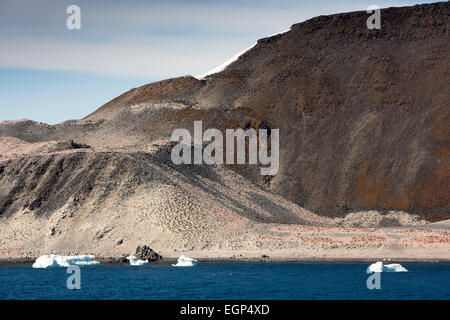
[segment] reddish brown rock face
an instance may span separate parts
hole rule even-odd
[[[212,127],[221,129],[265,126],[280,129],[280,168],[277,175],[268,180],[260,176],[258,167],[238,166],[233,168],[258,183],[264,184],[276,193],[312,211],[329,216],[342,215],[349,211],[376,209],[395,209],[447,217],[450,213],[449,185],[450,177],[450,107],[449,103],[450,39],[448,31],[450,3],[444,2],[411,7],[386,9],[381,12],[382,30],[368,30],[366,26],[367,12],[359,12],[319,17],[293,26],[290,32],[259,40],[257,45],[224,70],[203,80],[187,77],[166,80],[134,89],[109,102],[83,121],[95,120],[100,122],[63,124],[53,127],[39,126],[39,139],[30,129],[30,123],[0,125],[0,136],[15,136],[28,141],[68,138],[97,147],[106,145],[125,147],[169,136],[174,128],[192,128],[194,120],[203,120],[205,129]],[[183,105],[178,108],[169,108],[154,113],[151,106],[137,114],[132,104],[161,102]]]
[[[210,77],[197,96],[199,101],[215,98],[213,104],[227,106],[235,115],[234,119],[266,122],[271,128],[281,128],[281,165],[279,174],[270,181],[271,189],[313,211],[328,215],[341,214],[350,210],[379,209],[397,209],[421,213],[430,212],[449,213],[449,150],[450,145],[449,52],[448,19],[450,8],[448,3],[382,10],[383,29],[371,32],[363,25],[367,15],[363,13],[353,13],[317,18],[294,26],[290,32],[262,40],[223,72]],[[235,126],[237,121],[218,116],[210,124],[218,126]],[[246,168],[240,171],[259,182],[263,182],[257,173]]]

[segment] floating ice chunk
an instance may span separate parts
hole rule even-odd
[[[61,256],[52,254],[50,255],[44,255],[37,258],[35,262],[32,266],[34,268],[66,267],[70,267],[70,265],[85,266],[99,265],[100,263],[92,259],[96,258],[92,255],[65,256]]]
[[[190,258],[183,255],[178,259],[178,260],[177,264],[172,264],[173,266],[182,267],[191,267],[197,265],[198,261],[195,259]]]
[[[130,263],[130,265],[135,266],[141,266],[145,264],[147,264],[150,262],[147,260],[142,260],[138,259],[133,255],[131,255],[127,257],[127,261],[128,259]]]
[[[386,264],[386,265],[381,262],[377,262],[375,263],[370,265],[367,269],[367,273],[382,272],[407,272],[408,270],[401,265],[399,264]]]

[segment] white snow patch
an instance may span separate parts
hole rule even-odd
[[[273,34],[268,37],[271,37],[282,34],[286,33],[292,30],[291,29],[290,27],[289,29],[288,29],[284,31]]]
[[[197,265],[198,261],[195,259],[190,258],[183,255],[178,259],[178,260],[177,264],[172,264],[172,266],[183,267],[191,267]]]
[[[92,259],[96,257],[92,255],[65,256],[61,256],[52,254],[50,255],[44,255],[37,258],[35,262],[32,266],[34,268],[42,268],[59,267],[63,268],[64,267],[68,267],[72,265],[83,266],[87,266],[98,265],[101,263]]]
[[[228,60],[223,63],[222,64],[207,72],[197,76],[195,78],[202,80],[208,76],[223,71],[228,66],[232,63],[236,61],[242,55],[254,47],[258,43],[255,43],[250,47],[246,49],[241,51]],[[268,36],[269,37],[275,36],[278,35],[283,34],[291,30],[292,29],[288,29],[288,30],[281,32]]]
[[[386,264],[386,265],[381,262],[377,262],[375,263],[370,265],[367,269],[367,273],[380,272],[407,272],[408,270],[401,265],[396,263],[392,264]]]
[[[220,65],[212,69],[207,72],[200,75],[196,76],[197,79],[201,80],[208,76],[222,71],[229,65],[234,62],[243,54],[253,48],[256,44],[256,43],[250,47],[246,49],[241,51],[235,55],[231,58]]]
[[[141,266],[149,263],[149,261],[147,260],[144,261],[144,260],[137,259],[134,255],[130,255],[132,256],[128,256],[127,258],[132,266]]]

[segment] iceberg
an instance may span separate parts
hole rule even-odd
[[[130,265],[135,266],[141,266],[149,263],[149,261],[147,260],[144,261],[144,260],[137,259],[134,255],[131,255],[127,257],[127,261],[128,259],[130,263]]]
[[[178,259],[178,260],[177,264],[172,264],[172,266],[183,267],[191,267],[197,265],[198,261],[195,259],[190,258],[183,255]]]
[[[366,271],[367,273],[382,272],[408,272],[408,270],[401,265],[396,263],[390,264],[384,264],[381,262],[377,262],[372,264],[368,267]]]
[[[50,255],[44,255],[37,258],[35,262],[32,266],[34,268],[45,268],[58,267],[62,268],[72,266],[70,265],[83,266],[87,266],[98,265],[101,263],[94,260],[95,256],[91,255],[66,256],[61,256],[52,254]]]

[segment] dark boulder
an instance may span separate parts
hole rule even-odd
[[[136,251],[135,256],[139,259],[143,260],[147,260],[150,262],[159,261],[157,260],[161,260],[164,258],[161,255],[154,251],[148,246],[146,245],[142,245],[144,246],[138,246],[136,249]]]

